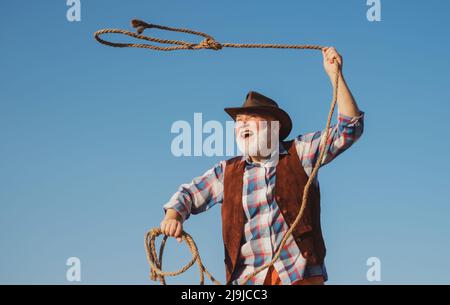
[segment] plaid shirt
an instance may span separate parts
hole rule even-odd
[[[274,198],[276,171],[273,160],[269,160],[264,163],[253,163],[247,159],[243,180],[243,193],[242,204],[247,217],[244,228],[244,236],[241,246],[240,255],[236,270],[232,276],[232,283],[237,284],[258,267],[270,262],[288,228]],[[185,221],[192,214],[198,214],[223,201],[223,184],[226,161],[221,161],[203,175],[194,179],[190,184],[183,184],[164,207],[165,210],[171,208],[175,209]],[[274,265],[282,284],[289,284],[308,277],[322,275],[327,281],[327,273],[324,265],[306,265],[306,262],[292,236],[287,240],[280,257]],[[330,128],[330,135],[326,145],[324,157],[320,166],[327,164],[357,141],[363,132],[364,111],[358,116],[353,118],[340,114],[338,116],[338,123]],[[295,137],[295,143],[298,155],[307,175],[311,173],[319,154],[319,144],[324,131],[319,131]],[[267,273],[266,269],[250,280],[247,284],[263,284]],[[287,153],[286,149],[280,144],[280,154]],[[318,186],[318,179],[313,182]]]

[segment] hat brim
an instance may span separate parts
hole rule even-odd
[[[280,131],[279,136],[280,140],[286,139],[290,133],[292,129],[292,122],[290,117],[285,111],[280,108],[276,108],[271,106],[253,106],[249,107],[240,107],[224,108],[225,112],[227,112],[233,120],[236,120],[236,116],[239,114],[246,114],[250,113],[268,115],[272,116],[280,122]]]

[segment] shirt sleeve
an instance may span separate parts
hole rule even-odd
[[[221,161],[201,176],[194,178],[191,183],[181,185],[178,190],[164,206],[164,211],[170,208],[175,209],[182,217],[184,221],[189,218],[190,214],[197,214],[207,210],[218,203],[222,203],[223,199],[223,191],[224,187],[223,184],[224,170],[226,162],[225,161]]]
[[[322,166],[330,162],[356,142],[362,135],[364,128],[364,112],[360,112],[359,116],[351,117],[338,113],[338,123],[329,128],[329,137],[325,149],[324,156],[321,163]],[[309,176],[319,156],[321,147],[325,144],[320,144],[321,139],[325,132],[324,130],[298,136],[295,140],[296,149],[302,165]]]

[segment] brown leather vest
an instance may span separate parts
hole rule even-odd
[[[235,270],[239,257],[243,235],[244,225],[246,218],[242,203],[243,185],[243,178],[245,167],[245,162],[240,156],[227,160],[224,177],[224,196],[222,206],[222,231],[225,254],[226,280],[230,285],[232,275]],[[299,211],[303,193],[308,177],[301,164],[293,141],[282,143],[289,154],[280,154],[280,158],[276,168],[275,200],[288,226],[293,223]],[[308,264],[322,264],[326,253],[320,222],[320,188],[312,184],[309,191],[309,199],[303,217],[293,232],[293,237],[302,254],[306,259]]]

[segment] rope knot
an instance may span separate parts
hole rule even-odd
[[[145,22],[141,20],[135,19],[134,18],[131,22],[132,27],[136,28],[136,30],[138,34],[142,34],[145,29],[147,28],[151,28],[152,26],[152,25]]]
[[[212,38],[204,38],[206,39],[202,40],[198,46],[201,48],[209,49],[218,50],[222,49],[223,46]]]

